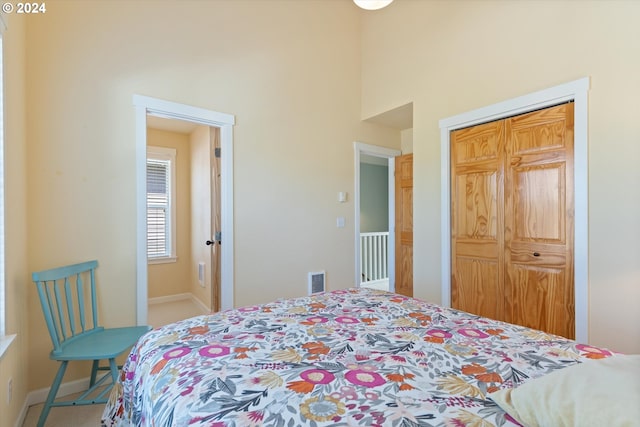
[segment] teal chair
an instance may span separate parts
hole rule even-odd
[[[36,285],[44,316],[53,345],[50,358],[60,362],[60,366],[55,377],[37,425],[43,427],[46,419],[52,407],[65,406],[99,404],[106,403],[111,389],[117,380],[119,369],[114,359],[135,344],[140,337],[151,328],[147,326],[140,326],[116,328],[106,328],[99,326],[95,277],[95,271],[98,265],[95,260],[33,273],[32,278]],[[74,400],[56,401],[56,396],[69,361],[93,360],[90,378],[89,389]],[[108,360],[108,366],[100,366],[100,360]],[[98,370],[110,371],[98,378]],[[111,381],[104,382],[110,377]]]

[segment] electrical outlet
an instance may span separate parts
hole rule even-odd
[[[12,378],[9,378],[7,388],[7,404],[10,404],[12,399],[12,386],[13,382]]]

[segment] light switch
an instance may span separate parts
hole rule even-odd
[[[345,225],[345,218],[343,217],[337,217],[337,223],[336,223],[338,228],[343,228]]]

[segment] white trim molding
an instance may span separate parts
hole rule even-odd
[[[146,122],[147,115],[192,122],[220,129],[221,149],[221,229],[224,243],[221,247],[221,298],[220,305],[222,310],[233,308],[234,300],[234,264],[233,255],[234,251],[233,226],[233,127],[235,123],[235,117],[229,114],[217,112],[201,108],[140,95],[133,95],[136,118],[136,171],[137,193],[137,252],[136,303],[137,311],[136,316],[138,325],[144,325],[147,321],[148,288],[146,242]]]
[[[4,77],[4,62],[3,33],[7,28],[5,20],[4,13],[0,13],[0,360],[16,337],[15,333],[7,335],[6,326],[7,319],[6,294],[5,257],[5,195],[4,172],[4,133],[5,123],[4,108],[5,104],[4,99],[5,86]]]
[[[4,12],[1,12],[0,15],[0,33],[2,33],[8,29],[7,20],[7,18]]]
[[[455,130],[512,116],[559,104],[563,102],[574,101],[574,192],[575,196],[574,243],[575,328],[575,340],[584,343],[588,342],[589,281],[588,262],[588,104],[589,77],[585,77],[580,79],[475,110],[440,120],[439,124],[441,132],[441,205],[442,297],[442,305],[449,307],[451,303],[450,295],[451,289],[451,267],[450,238],[451,234],[450,213],[450,133]]]
[[[390,259],[388,263],[389,283],[389,288],[392,292],[395,288],[395,224],[395,184],[394,180],[395,166],[395,157],[399,156],[403,153],[399,150],[378,146],[355,141],[354,146],[354,206],[355,212],[354,216],[355,232],[355,277],[354,286],[359,287],[361,282],[360,259],[360,161],[363,154],[381,158],[386,158],[388,163],[388,175],[389,183],[388,187],[389,225],[388,255]]]
[[[14,341],[17,335],[16,334],[4,335],[0,334],[0,361],[12,342]]]

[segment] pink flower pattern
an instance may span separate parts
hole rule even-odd
[[[293,299],[285,299],[263,306],[252,306],[188,319],[150,331],[132,349],[103,414],[103,426],[175,425],[201,427],[272,425],[291,426],[314,425],[321,427],[336,425],[380,426],[427,425],[437,427],[474,425],[512,427],[518,424],[487,397],[488,391],[515,386],[557,370],[590,359],[614,356],[613,352],[529,329],[471,315],[407,297],[368,289],[346,289]]]

